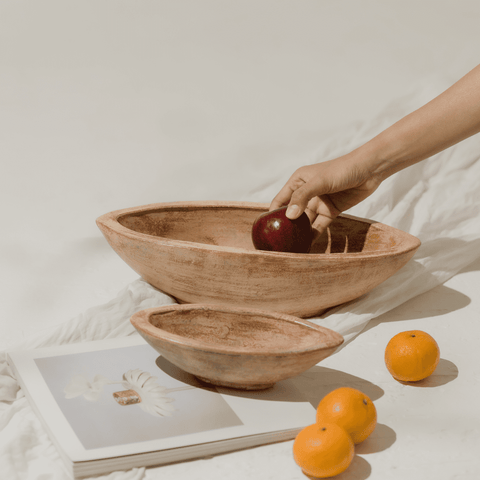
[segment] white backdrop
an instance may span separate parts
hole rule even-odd
[[[109,210],[161,201],[216,199],[249,199],[249,195],[274,176],[287,180],[293,169],[277,170],[276,163],[286,158],[303,160],[302,153],[345,125],[373,118],[392,100],[433,79],[448,85],[480,62],[478,51],[480,3],[474,1],[345,1],[212,0],[152,1],[84,0],[75,2],[3,0],[0,5],[0,182],[2,230],[0,237],[1,273],[0,342],[12,342],[41,327],[62,322],[90,306],[106,301],[136,276],[106,245],[95,224],[95,218]]]
[[[317,141],[324,141],[330,130],[375,117],[391,100],[434,78],[450,84],[480,62],[478,51],[480,3],[474,1],[282,1],[274,0],[90,1],[64,2],[60,0],[30,1],[3,0],[0,6],[0,182],[2,229],[0,240],[2,300],[0,304],[1,342],[12,341],[45,325],[59,323],[89,307],[107,300],[136,276],[106,245],[95,224],[95,218],[109,210],[159,201],[215,199],[246,199],[267,179],[279,174],[274,165],[284,157],[292,158]],[[286,181],[292,170],[279,172]]]

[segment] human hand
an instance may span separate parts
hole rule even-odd
[[[350,154],[325,162],[301,167],[297,169],[270,204],[270,211],[288,205],[286,216],[291,219],[298,218],[304,211],[310,219],[314,232],[314,238],[318,237],[340,213],[356,205],[373,193],[378,187],[382,180],[379,175],[372,173],[366,162],[358,161],[354,155]]]
[[[302,167],[296,170],[271,203],[270,211],[288,205],[287,218],[296,219],[305,211],[311,221],[315,236],[321,234],[340,213],[356,205],[374,192],[385,178],[409,166],[419,162],[475,134],[480,133],[480,64],[443,93],[422,107],[401,119],[361,147],[346,155],[330,161]]]

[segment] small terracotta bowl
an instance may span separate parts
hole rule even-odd
[[[343,337],[334,331],[293,316],[260,310],[211,305],[168,305],[140,311],[131,317],[131,322],[143,338],[166,359],[181,369],[194,375],[201,380],[211,384],[238,389],[255,390],[267,388],[279,381],[302,373],[333,353],[344,341]]]
[[[254,249],[252,241],[252,225],[257,217],[268,210],[268,204],[237,202],[177,202],[150,205],[114,211],[97,218],[97,224],[112,247],[122,259],[152,285],[175,298],[178,303],[205,304],[223,304],[279,312],[306,318],[319,315],[328,308],[360,297],[391,276],[408,262],[420,245],[418,238],[402,231],[377,222],[342,214],[332,223],[328,230],[313,243],[308,254],[264,251]]]

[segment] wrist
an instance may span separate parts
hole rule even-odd
[[[354,150],[348,154],[349,159],[354,167],[362,172],[362,177],[372,179],[376,181],[379,184],[394,173],[392,162],[388,161],[390,157],[387,151],[387,146],[381,140],[376,137]]]
[[[405,145],[394,138],[390,138],[388,129],[375,137],[360,147],[354,152],[358,162],[367,170],[369,177],[376,179],[380,184],[387,178],[415,162],[409,160],[408,152],[405,151]]]

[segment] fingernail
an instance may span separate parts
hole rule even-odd
[[[299,207],[296,205],[290,205],[287,209],[286,214],[287,218],[292,219],[296,218],[297,215],[299,211]]]

